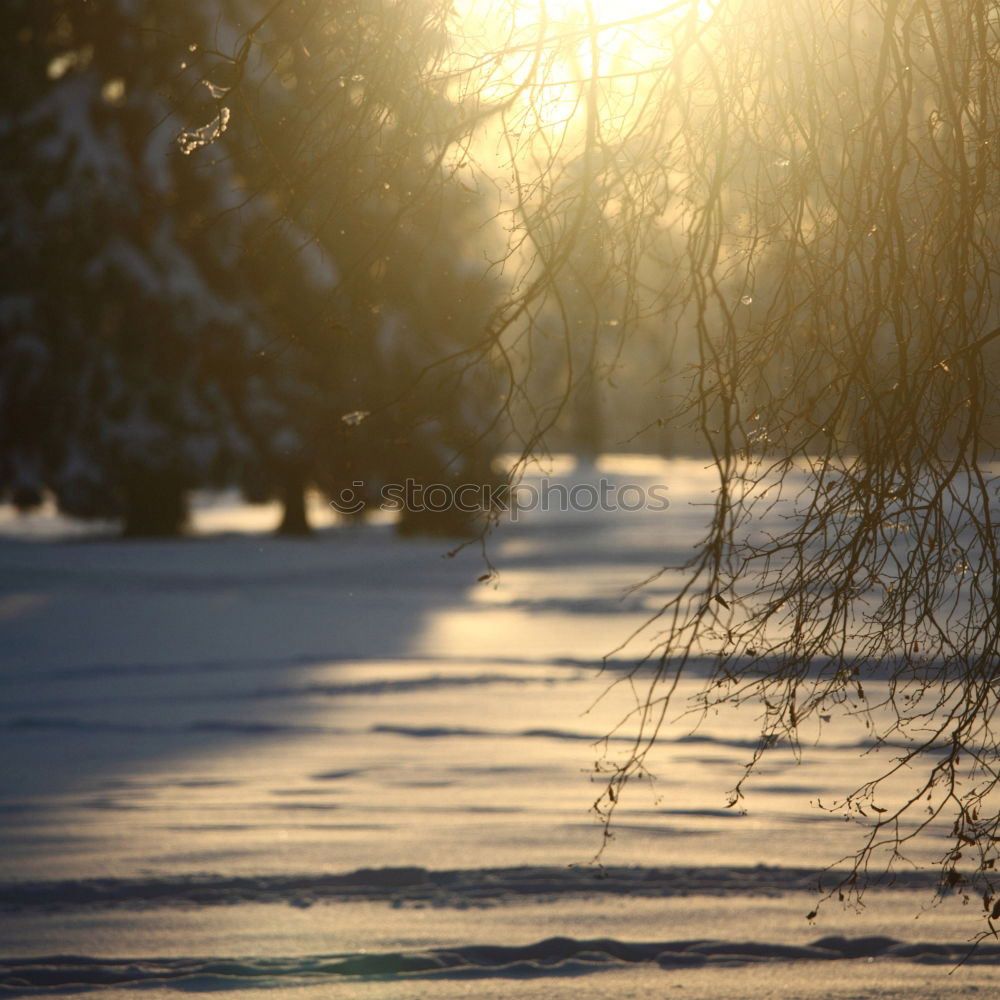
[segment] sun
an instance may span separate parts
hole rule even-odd
[[[455,0],[456,22],[464,27],[478,25],[496,45],[502,46],[505,40],[515,44],[532,35],[553,39],[574,29],[596,29],[602,45],[614,40],[613,36],[623,32],[631,32],[638,36],[667,35],[682,22],[693,18],[701,22],[710,18],[720,0]]]
[[[455,0],[454,15],[455,38],[461,39],[459,49],[475,68],[467,90],[500,106],[508,100],[526,110],[538,130],[572,129],[580,122],[581,92],[599,79],[601,88],[602,117],[616,118],[617,107],[638,106],[652,69],[669,61],[678,34],[709,21],[719,0]]]
[[[658,19],[673,23],[693,14],[701,19],[709,15],[713,6],[708,0],[548,0],[544,3],[534,0],[525,0],[524,6],[540,13],[546,8],[550,16],[574,17],[583,20],[593,19],[598,25],[626,24],[642,19]]]

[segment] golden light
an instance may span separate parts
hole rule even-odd
[[[472,0],[456,0],[454,25],[459,58],[474,68],[454,95],[459,102],[466,93],[495,105],[507,105],[507,124],[518,133],[573,132],[587,114],[596,114],[607,124],[626,116],[628,107],[637,103],[659,66],[670,60],[678,34],[710,20],[718,0]]]

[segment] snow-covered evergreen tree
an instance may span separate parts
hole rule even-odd
[[[285,530],[305,531],[302,488],[410,476],[418,455],[443,471],[467,452],[483,470],[495,446],[456,375],[449,376],[458,396],[434,392],[425,371],[474,336],[489,298],[461,275],[461,189],[440,168],[449,103],[426,74],[442,41],[441,25],[414,4],[289,4],[286,9],[247,0],[213,3],[56,0],[42,5],[16,0],[3,11],[4,97],[0,112],[0,194],[4,208],[0,244],[17,264],[0,288],[0,493],[27,508],[50,489],[71,515],[121,517],[127,534],[170,534],[183,525],[187,489],[240,481],[253,496],[282,495],[286,501]],[[376,414],[366,428],[352,430],[339,418],[353,409]]]
[[[455,477],[492,482],[490,463],[501,437],[491,428],[498,406],[488,367],[471,348],[480,340],[499,286],[482,278],[483,256],[471,266],[468,234],[478,232],[483,217],[480,200],[442,167],[442,155],[456,131],[456,108],[447,93],[447,76],[440,71],[448,40],[442,18],[448,6],[405,0],[389,5],[356,0],[260,9],[252,46],[244,50],[233,97],[233,130],[241,130],[246,163],[255,172],[251,188],[267,193],[311,240],[300,243],[298,256],[309,257],[319,249],[336,263],[339,279],[333,294],[320,304],[303,292],[287,293],[298,281],[287,252],[281,265],[272,251],[265,269],[277,298],[272,314],[286,330],[276,367],[301,364],[295,413],[304,424],[306,477],[332,494],[361,480],[373,497],[381,484],[413,478],[427,483]],[[463,518],[427,518],[445,530],[463,530]],[[284,461],[273,465],[285,485],[295,486]],[[275,243],[274,227],[265,227],[262,248]],[[371,414],[362,421],[343,422],[344,413]]]
[[[239,201],[231,164],[185,156],[176,139],[184,130],[185,95],[175,92],[185,82],[182,64],[207,28],[194,4],[137,4],[127,0],[96,0],[88,4],[15,2],[4,9],[5,61],[11,76],[2,114],[3,244],[17,267],[5,278],[2,296],[3,407],[2,484],[16,502],[28,506],[50,487],[65,511],[82,516],[121,516],[127,533],[174,533],[184,520],[186,488],[223,479],[248,446],[239,421],[253,344],[265,338],[240,270]],[[209,106],[206,130],[199,136],[188,131],[189,149],[224,125],[225,113]]]

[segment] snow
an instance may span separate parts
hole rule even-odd
[[[53,511],[0,517],[0,742],[4,763],[0,776],[0,995],[58,995],[174,997],[179,990],[214,989],[240,997],[627,997],[631,996],[855,998],[997,993],[999,954],[986,947],[951,977],[979,923],[974,908],[935,898],[926,871],[871,894],[861,914],[828,904],[810,924],[817,870],[850,848],[848,828],[815,808],[860,780],[864,731],[845,719],[815,734],[802,759],[776,752],[750,786],[746,816],[724,807],[754,740],[753,713],[672,722],[664,733],[653,788],[630,787],[600,867],[591,863],[602,843],[593,770],[606,736],[630,704],[627,686],[608,687],[631,661],[619,653],[602,673],[602,657],[643,622],[677,578],[661,576],[649,592],[625,593],[628,586],[688,552],[705,520],[713,476],[698,462],[615,459],[586,470],[555,464],[554,479],[668,486],[667,512],[525,511],[487,541],[499,578],[477,584],[485,564],[476,545],[448,558],[446,542],[395,538],[390,525],[327,524],[315,542],[272,538],[277,510],[242,506],[229,496],[196,504],[193,536],[174,542],[120,541],[62,520]]]

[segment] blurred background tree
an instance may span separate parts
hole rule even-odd
[[[51,488],[65,512],[78,516],[121,516],[126,534],[171,534],[184,523],[186,490],[201,483],[220,483],[247,444],[240,431],[241,377],[264,336],[239,265],[237,194],[228,164],[212,163],[195,170],[176,147],[183,107],[167,88],[177,75],[181,48],[164,45],[162,17],[137,15],[134,4],[112,1],[92,4],[9,4],[4,11],[5,105],[3,119],[4,244],[9,259],[18,263],[6,273],[3,301],[3,486],[20,507],[34,505]],[[189,37],[200,37],[205,28],[191,5],[173,8],[173,26]]]
[[[383,3],[366,0],[352,4],[306,3],[256,6],[252,31],[215,70],[219,78],[235,82],[225,93],[241,132],[240,149],[250,191],[265,198],[336,265],[337,278],[323,299],[310,301],[295,288],[296,254],[274,253],[274,228],[266,225],[248,246],[248,262],[271,300],[270,311],[283,333],[277,367],[298,369],[298,445],[291,453],[270,449],[254,473],[259,482],[277,482],[286,499],[286,525],[303,525],[301,515],[288,516],[304,485],[312,481],[331,496],[362,482],[362,499],[373,504],[386,482],[497,481],[491,465],[503,436],[495,426],[497,390],[490,366],[470,362],[488,315],[499,297],[501,284],[484,274],[483,238],[476,234],[486,215],[481,196],[461,182],[443,159],[455,136],[457,114],[440,67],[447,54],[446,7],[417,2]],[[456,511],[416,519],[429,530],[466,532],[473,526]],[[416,528],[411,511],[403,511],[404,528]],[[280,275],[292,285],[282,292]]]
[[[82,517],[121,517],[126,534],[173,534],[183,527],[189,490],[238,483],[256,500],[278,495],[286,505],[281,531],[308,533],[303,494],[312,483],[331,490],[345,482],[474,474],[488,479],[499,438],[476,399],[494,391],[488,370],[448,365],[496,296],[496,286],[469,274],[466,223],[473,199],[434,161],[448,105],[428,72],[442,46],[440,25],[413,5],[350,7],[305,2],[270,10],[249,0],[209,5],[102,3],[10,4],[3,13],[6,81],[3,131],[4,244],[18,267],[7,276],[2,302],[2,489],[20,507],[31,507],[50,489],[65,512]],[[353,411],[373,414],[367,427],[351,428],[340,417]]]

